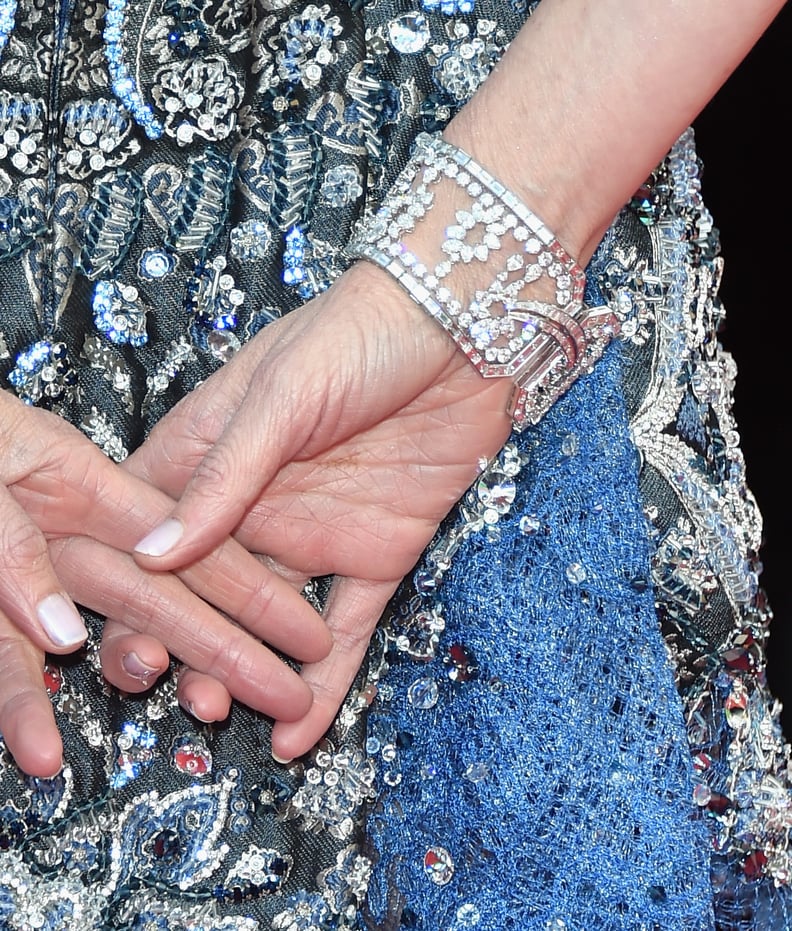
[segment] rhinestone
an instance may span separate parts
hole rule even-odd
[[[473,903],[466,903],[458,908],[456,915],[457,924],[459,928],[469,928],[474,927],[479,924],[481,917],[479,909]]]
[[[176,131],[176,137],[179,144],[188,144],[192,141],[195,130],[189,123],[183,122],[178,127]]]
[[[430,709],[436,705],[439,698],[439,689],[435,680],[430,677],[421,677],[413,682],[408,689],[407,697],[411,705],[420,710],[426,710]]]
[[[491,508],[500,514],[506,514],[514,501],[516,494],[516,484],[505,473],[498,469],[494,469],[483,475],[477,484],[476,491],[479,499],[486,508]]]
[[[446,849],[442,847],[437,846],[429,848],[424,857],[424,871],[427,877],[436,885],[443,886],[450,882],[454,873],[454,865],[452,857]]]
[[[140,266],[139,270],[142,277],[149,279],[159,279],[164,277],[172,271],[175,266],[175,262],[167,253],[156,250],[147,250],[142,255],[140,259]]]
[[[417,12],[411,12],[398,17],[389,24],[388,29],[389,40],[394,49],[402,54],[413,54],[421,52],[429,42],[430,34],[428,23],[424,15]]]
[[[566,568],[565,573],[568,580],[574,584],[581,584],[587,579],[587,573],[583,565],[577,562],[572,562]]]

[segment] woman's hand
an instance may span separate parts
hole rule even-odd
[[[329,726],[360,664],[373,627],[401,578],[411,569],[445,515],[476,476],[481,458],[491,458],[508,435],[510,422],[505,410],[512,386],[506,380],[483,380],[440,328],[379,269],[359,264],[346,273],[327,293],[268,328],[164,418],[126,467],[179,500],[170,517],[140,543],[135,558],[150,569],[174,569],[192,563],[231,531],[249,551],[266,554],[295,587],[312,575],[337,575],[324,616],[335,643],[328,659],[304,666],[302,676],[315,695],[311,711],[299,724],[276,723],[272,748],[280,758],[290,758],[307,750]]]
[[[143,571],[121,548],[130,547],[146,526],[168,513],[173,501],[112,464],[88,439],[53,414],[26,406],[5,392],[0,392],[0,693],[0,732],[22,768],[33,775],[50,776],[60,767],[61,746],[41,676],[43,652],[69,653],[83,642],[87,634],[72,599],[152,636],[127,635],[120,643],[120,662],[129,690],[146,688],[169,661],[158,640],[196,670],[211,673],[237,697],[273,717],[290,720],[300,717],[311,704],[310,691],[289,668],[257,641],[261,638],[299,660],[318,660],[327,654],[331,639],[320,617],[289,585],[230,539],[176,576]],[[224,619],[211,604],[244,625],[255,637]],[[200,704],[194,712],[203,717]]]

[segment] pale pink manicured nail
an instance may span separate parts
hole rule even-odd
[[[283,765],[287,765],[293,761],[290,759],[285,759],[278,756],[271,750],[271,755],[274,760],[278,763]]]
[[[184,531],[184,525],[176,519],[170,517],[153,530],[136,545],[135,551],[144,555],[158,557],[166,554],[180,541]]]
[[[77,646],[83,643],[87,637],[87,631],[79,614],[73,604],[63,595],[55,593],[45,597],[38,605],[36,610],[39,621],[52,642],[62,647]]]
[[[194,706],[193,702],[189,701],[186,704],[186,709],[190,715],[194,717],[199,721],[206,724],[212,723],[207,719],[198,714]]]
[[[46,777],[41,777],[47,780],[51,780],[54,779],[62,772],[65,765],[65,761],[62,761],[58,769],[50,776]]]
[[[158,670],[148,666],[144,663],[134,651],[123,655],[121,662],[123,668],[128,675],[140,681],[145,685],[148,685],[149,680],[158,674]]]

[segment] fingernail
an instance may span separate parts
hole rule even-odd
[[[293,761],[290,759],[285,759],[280,757],[273,752],[275,751],[271,751],[271,755],[274,760],[278,763],[282,765],[287,765]]]
[[[145,664],[135,652],[130,652],[123,655],[121,660],[121,664],[126,673],[133,678],[138,679],[143,685],[148,685],[150,679],[156,676],[159,671]]]
[[[64,596],[56,593],[45,597],[38,605],[36,610],[39,621],[52,642],[62,647],[77,646],[83,643],[86,639],[88,634],[81,617],[72,603]]]
[[[63,770],[66,762],[62,760],[59,767],[52,775],[44,777],[39,777],[40,779],[48,781],[53,780],[59,776]]]
[[[197,719],[199,721],[205,724],[213,723],[204,718],[196,712],[194,705],[190,700],[186,704],[186,708],[190,715]]]
[[[178,543],[184,532],[184,525],[175,518],[169,518],[153,530],[136,545],[135,551],[144,555],[158,557],[166,554]]]

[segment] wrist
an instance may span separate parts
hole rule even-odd
[[[407,351],[398,353],[398,365],[409,368],[409,377],[418,376],[418,381],[446,383],[462,379],[468,389],[473,385],[488,397],[487,409],[505,415],[515,386],[510,378],[482,378],[447,331],[420,306],[410,296],[389,273],[371,262],[357,261],[350,266],[332,287],[338,290],[336,306],[346,315],[351,315],[353,324],[360,332],[376,334],[376,340],[390,348],[407,344]]]

